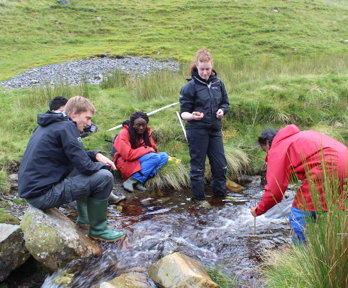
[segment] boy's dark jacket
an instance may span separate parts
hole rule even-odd
[[[95,156],[100,151],[86,151],[83,146],[80,135],[75,123],[62,113],[56,113],[48,112],[44,114],[38,114],[37,121],[39,125],[35,130],[29,141],[21,163],[18,176],[19,176],[19,196],[27,199],[43,195],[54,185],[62,181],[75,168],[82,174],[90,175],[105,167],[105,163],[95,162]]]
[[[186,85],[182,87],[180,94],[180,113],[187,112],[191,113],[194,111],[204,112],[204,117],[199,121],[187,121],[186,128],[189,129],[199,129],[201,128],[219,130],[221,129],[221,119],[216,118],[216,112],[221,108],[226,116],[229,106],[229,102],[226,90],[224,84],[217,76],[216,72],[207,80],[202,79],[196,70],[192,70],[192,78]]]

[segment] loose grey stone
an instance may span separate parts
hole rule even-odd
[[[85,81],[90,84],[98,84],[102,82],[103,76],[118,69],[131,75],[142,76],[157,70],[157,71],[165,69],[178,72],[179,66],[175,61],[160,62],[145,58],[136,57],[126,58],[108,58],[107,55],[103,55],[103,58],[84,60],[79,60],[70,62],[66,62],[34,68],[26,71],[6,81],[0,82],[0,85],[7,89],[18,89],[35,87],[40,86],[51,86],[56,84],[60,84],[76,86]]]

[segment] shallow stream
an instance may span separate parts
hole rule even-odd
[[[190,191],[174,191],[143,193],[135,193],[119,206],[111,205],[108,210],[109,214],[109,226],[126,231],[127,237],[119,242],[103,244],[104,250],[102,257],[74,261],[68,265],[67,269],[74,274],[73,287],[89,287],[97,281],[111,279],[122,273],[141,267],[145,270],[151,265],[172,251],[177,251],[198,260],[205,266],[212,269],[218,267],[220,271],[234,278],[240,283],[240,287],[262,287],[261,275],[258,270],[264,251],[284,246],[291,241],[287,215],[292,201],[290,197],[274,207],[264,215],[256,218],[256,227],[249,211],[261,198],[262,190],[260,186],[247,186],[245,190],[239,193],[230,192],[227,199],[214,199],[211,195],[211,191],[207,191],[207,199],[212,208],[203,208],[190,200]],[[57,274],[55,273],[46,279],[42,287],[59,287],[51,283]],[[154,283],[150,284],[155,287]]]

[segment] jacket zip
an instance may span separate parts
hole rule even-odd
[[[199,82],[207,86],[208,87],[209,97],[210,95],[211,106],[210,104],[211,110],[211,114],[212,120],[214,119],[213,114],[213,103],[214,105],[211,93],[211,89],[210,89],[212,85],[220,81],[218,80],[214,82],[212,80],[209,84],[205,82],[201,81],[201,80],[194,76],[193,78]]]

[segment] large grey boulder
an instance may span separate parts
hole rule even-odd
[[[24,263],[30,256],[29,251],[25,248],[22,230],[21,230],[19,225],[13,225],[1,223],[0,226],[0,282],[7,278],[8,275],[15,269]]]
[[[210,277],[200,262],[185,255],[177,252],[176,253],[170,254],[161,259],[149,268],[149,277],[157,283],[162,287],[167,288],[184,288],[188,287],[193,288],[217,288],[219,287]]]
[[[101,254],[101,249],[98,243],[92,240],[79,229],[72,221],[56,208],[49,209],[44,212],[31,206],[30,206],[25,213],[20,224],[24,234],[25,244],[31,255],[39,262],[53,271],[57,271],[60,268],[62,268],[72,260],[76,258],[82,258]]]

